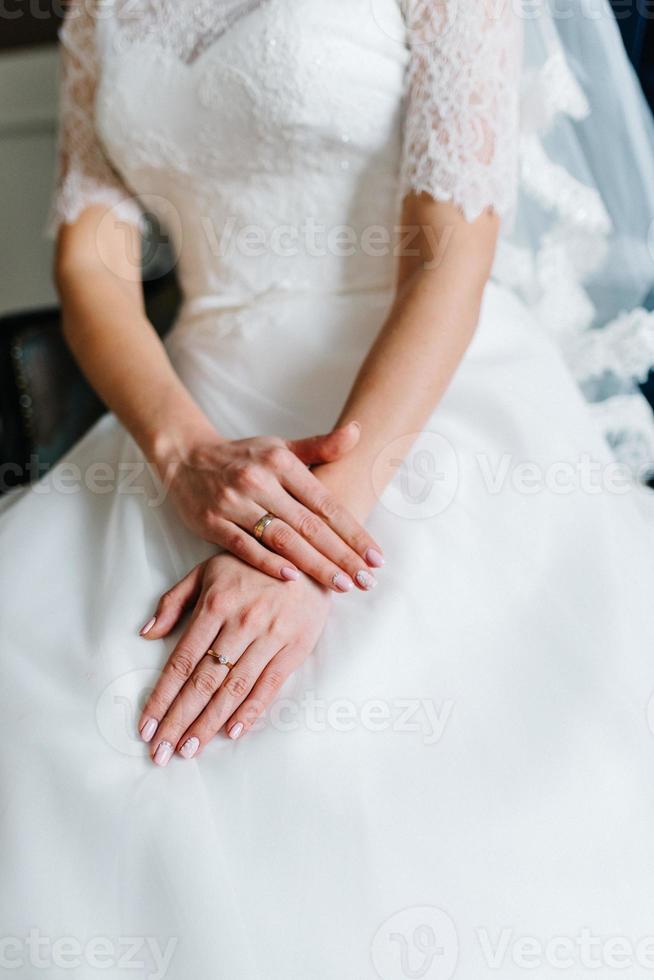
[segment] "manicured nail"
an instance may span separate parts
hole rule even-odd
[[[355,578],[360,587],[366,590],[370,590],[376,587],[378,583],[375,577],[365,570],[362,570],[356,573]]]
[[[385,563],[384,557],[376,548],[369,548],[364,555],[365,559],[370,566],[375,568],[382,567]]]
[[[332,584],[339,592],[349,592],[354,586],[353,581],[347,576],[341,573],[337,573],[332,578]]]
[[[171,759],[173,752],[173,747],[171,743],[163,740],[158,746],[154,756],[153,760],[158,766],[165,767]]]
[[[155,733],[159,723],[154,719],[150,718],[145,721],[140,730],[141,737],[146,743],[151,741]]]
[[[296,569],[289,567],[282,567],[280,574],[281,578],[287,581],[297,581],[299,578],[299,573]]]
[[[180,750],[182,756],[187,759],[191,759],[196,753],[199,747],[199,739],[196,737],[191,737],[185,742]]]
[[[143,636],[147,635],[154,625],[156,621],[156,617],[154,615],[142,628],[140,631],[140,635]]]
[[[230,738],[234,740],[238,739],[242,732],[244,727],[242,723],[238,722],[229,730],[228,734]]]

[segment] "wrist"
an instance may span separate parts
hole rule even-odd
[[[377,503],[378,499],[373,486],[369,464],[361,461],[353,463],[350,456],[337,461],[316,466],[312,468],[313,475],[348,509],[359,522],[364,523],[367,519]]]
[[[198,417],[184,420],[176,418],[164,423],[158,423],[155,429],[148,436],[143,447],[146,457],[160,475],[169,474],[179,466],[189,462],[208,445],[214,446],[226,442],[209,421],[200,413]]]

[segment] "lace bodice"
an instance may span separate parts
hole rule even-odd
[[[520,17],[521,3],[514,0],[72,0],[63,28],[59,170],[49,229],[75,220],[88,204],[104,204],[111,219],[135,223],[145,210],[159,220],[173,249],[187,317],[225,307],[245,310],[239,330],[257,330],[254,307],[262,297],[330,295],[392,291],[397,247],[411,243],[397,234],[402,196],[412,192],[455,203],[469,221],[487,209],[516,218],[505,224],[492,277],[524,299],[545,328],[552,331],[587,393],[597,391],[598,364],[611,364],[616,420],[608,429],[613,445],[633,428],[633,413],[624,421],[624,393],[635,392],[633,363],[622,355],[631,343],[642,349],[638,377],[646,373],[654,314],[611,323],[579,346],[573,338],[593,324],[597,312],[586,283],[599,276],[601,299],[616,267],[628,267],[621,249],[608,249],[612,225],[601,195],[576,164],[580,141],[568,125],[586,118],[590,104],[565,53],[547,4],[539,5],[540,18]],[[654,470],[654,429],[646,432]],[[610,8],[606,5],[607,25],[616,30]],[[620,197],[613,221],[624,213]]]
[[[375,0],[358,8],[356,3],[344,4],[338,16],[347,26],[338,42],[355,50],[349,36],[361,28],[365,45],[376,44],[382,56],[393,54],[402,61],[404,83],[402,93],[403,150],[398,171],[398,186],[403,193],[425,192],[442,201],[453,200],[471,221],[488,207],[503,215],[511,209],[516,187],[517,132],[520,49],[518,18],[511,14],[511,2],[462,4],[454,0]],[[61,124],[58,185],[53,204],[52,225],[74,220],[87,205],[97,202],[115,206],[121,217],[136,221],[140,210],[98,133],[96,116],[98,87],[109,60],[138,45],[161,48],[188,66],[195,62],[239,21],[257,32],[256,9],[270,7],[265,29],[270,34],[277,19],[283,32],[284,3],[279,0],[97,0],[76,0],[69,10],[61,34],[62,47]],[[288,84],[274,78],[277,89],[271,99],[294,98]],[[111,22],[112,46],[103,48],[98,36],[106,27]],[[335,110],[340,99],[359,99],[359,92],[336,91]],[[326,58],[322,67],[323,83],[329,81],[330,64]],[[298,3],[299,10],[311,18],[311,3]],[[374,60],[375,52],[358,52]],[[325,5],[338,6],[333,0],[321,0]]]

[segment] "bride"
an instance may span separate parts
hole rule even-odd
[[[110,411],[44,480],[4,501],[0,520],[2,656],[2,967],[17,975],[254,980],[389,980],[540,976],[649,976],[654,966],[654,779],[653,507],[651,493],[627,473],[625,459],[645,470],[652,425],[635,386],[654,360],[649,314],[633,309],[651,286],[646,224],[653,218],[650,131],[606,6],[572,5],[573,19],[526,15],[518,3],[458,3],[453,0],[75,0],[63,26],[60,174],[52,212],[65,338]],[[163,225],[171,241],[184,301],[164,345],[144,314],[138,256],[146,211]]]

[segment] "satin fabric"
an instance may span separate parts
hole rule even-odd
[[[137,635],[163,591],[213,550],[185,530],[130,437],[111,414],[105,417],[43,482],[6,500],[0,518],[0,718],[2,967],[17,976],[261,980],[521,979],[530,965],[540,977],[649,977],[654,893],[654,784],[652,496],[622,480],[557,347],[529,308],[506,287],[488,284],[477,334],[447,393],[402,466],[403,446],[392,446],[377,465],[395,471],[369,521],[387,556],[376,591],[338,597],[315,653],[290,680],[264,723],[236,744],[219,735],[198,761],[174,758],[164,771],[153,766],[135,728],[141,705],[177,638],[148,643]],[[141,193],[174,206],[185,304],[166,346],[177,371],[220,432],[231,438],[271,432],[291,437],[329,429],[392,300],[392,257],[265,253],[259,262],[237,250],[217,259],[200,233],[206,202],[220,229],[231,215],[239,228],[256,219],[267,229],[316,212],[324,224],[393,225],[400,144],[400,108],[406,52],[373,30],[358,5],[354,47],[343,47],[339,9],[312,1],[310,28],[293,18],[278,32],[268,4],[189,68],[150,44],[122,52],[107,45],[98,105],[100,131],[116,166]],[[270,105],[266,142],[239,123],[275,93],[281,66],[311,75],[320,37],[335,40],[342,59],[331,88]],[[211,159],[226,175],[187,170],[206,120],[194,95],[201,86],[214,126],[232,134]],[[370,99],[340,101],[341,83],[354,79]],[[271,85],[257,89],[243,83],[244,68]],[[304,139],[283,153],[285,125]]]

